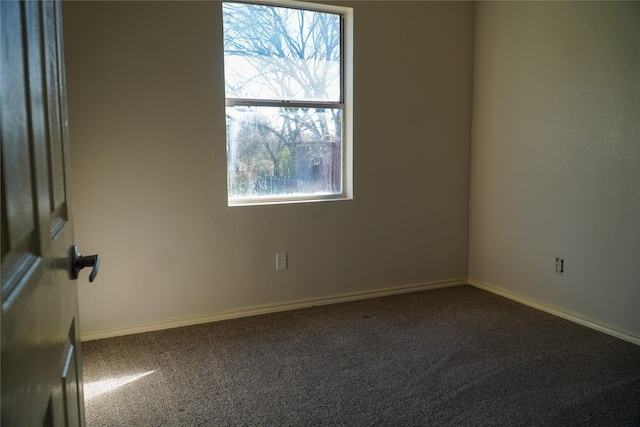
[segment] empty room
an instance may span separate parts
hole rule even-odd
[[[69,1],[52,10],[20,6],[28,30],[32,13],[42,17],[45,48],[49,31],[46,18],[56,15],[60,58],[55,72],[43,65],[44,86],[51,71],[63,90],[56,108],[62,128],[65,202],[54,225],[70,224],[77,279],[77,309],[65,349],[77,362],[77,408],[44,396],[32,420],[77,419],[77,423],[97,426],[164,425],[638,425],[640,421],[640,2],[290,1]],[[27,295],[18,281],[20,242],[14,219],[10,132],[3,133],[3,311],[2,420],[10,425],[25,418],[9,409],[9,396],[21,395],[12,384],[14,336]],[[24,349],[15,364],[27,370],[26,358]],[[38,241],[56,245],[54,232]],[[24,117],[35,117],[38,109],[30,106]],[[24,29],[25,52],[32,41]],[[25,55],[30,73],[34,54]]]

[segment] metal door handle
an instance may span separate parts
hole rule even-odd
[[[77,279],[80,270],[86,267],[93,267],[93,268],[89,276],[89,281],[93,282],[98,273],[100,263],[100,259],[99,255],[95,255],[83,256],[78,250],[77,246],[73,245],[71,248],[71,279]]]

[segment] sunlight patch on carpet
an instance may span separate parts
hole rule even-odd
[[[138,374],[128,375],[91,382],[84,384],[84,394],[85,400],[89,400],[103,394],[114,390],[125,385],[154,373],[155,370]]]

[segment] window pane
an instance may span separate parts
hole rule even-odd
[[[224,49],[226,97],[273,100],[341,102],[340,79],[341,70],[340,15],[329,13],[289,8],[237,3],[223,3]]]
[[[342,193],[342,109],[293,108],[228,106],[226,110],[227,118],[227,137],[228,193],[230,199],[237,198],[290,195],[326,195]]]

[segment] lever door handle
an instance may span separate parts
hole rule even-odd
[[[77,246],[73,245],[71,248],[71,271],[70,273],[71,279],[77,279],[80,270],[86,267],[93,267],[91,272],[89,276],[89,281],[93,282],[98,273],[100,263],[100,259],[99,255],[93,255],[83,256],[78,250]]]

